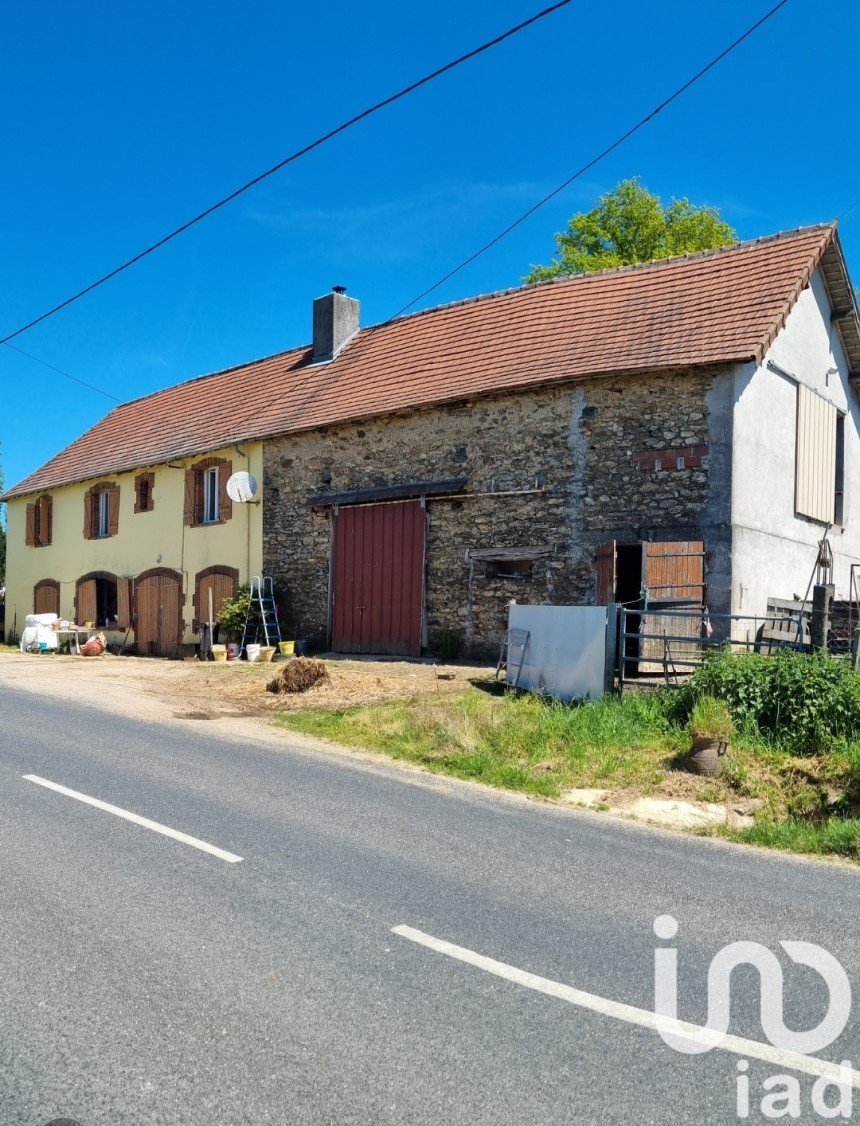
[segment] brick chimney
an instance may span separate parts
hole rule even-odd
[[[313,301],[313,345],[312,362],[317,363],[329,361],[335,358],[342,348],[359,330],[360,301],[347,295],[344,286],[334,286],[331,292]]]

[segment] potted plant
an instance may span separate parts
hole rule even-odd
[[[734,727],[728,706],[725,702],[709,696],[703,696],[695,703],[688,724],[688,730],[692,739],[692,747],[688,757],[688,762],[691,770],[696,773],[714,777],[719,775],[722,771],[730,750],[729,743],[734,731]]]
[[[227,659],[236,659],[240,654],[240,648],[247,618],[250,600],[249,588],[247,584],[237,588],[232,598],[225,599],[218,614],[219,638],[223,637],[228,642]]]

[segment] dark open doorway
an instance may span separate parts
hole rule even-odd
[[[616,600],[633,612],[639,608],[642,590],[642,543],[632,543],[630,544],[618,544],[616,550]],[[640,655],[641,644],[638,634],[642,620],[638,614],[631,613],[625,618],[627,635],[623,640],[624,659],[626,664],[625,675],[629,676],[635,673]]]
[[[96,622],[98,626],[106,627],[116,622],[118,615],[117,584],[115,579],[97,578],[95,582],[96,586]]]

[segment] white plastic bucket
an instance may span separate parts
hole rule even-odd
[[[247,658],[248,662],[259,662],[260,658],[261,644],[251,643],[247,645],[246,650]]]

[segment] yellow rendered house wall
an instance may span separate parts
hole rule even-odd
[[[259,483],[256,501],[262,501],[262,443],[241,444],[241,455],[235,447],[209,451],[191,458],[177,459],[168,465],[146,466],[131,472],[100,477],[77,484],[46,490],[53,498],[52,543],[44,547],[26,547],[26,506],[41,493],[11,499],[7,506],[6,635],[20,634],[26,615],[33,612],[35,583],[47,578],[60,582],[60,615],[73,621],[76,581],[85,574],[100,570],[132,578],[153,567],[167,567],[183,573],[185,644],[195,642],[192,626],[195,576],[200,570],[217,565],[238,568],[241,584],[262,571],[262,504],[232,504],[232,518],[219,525],[184,526],[184,492],[185,470],[204,457],[215,456],[231,460],[233,472],[249,470]],[[119,529],[114,537],[88,540],[84,538],[84,495],[98,482],[114,482],[120,486]],[[135,514],[135,475],[144,470],[155,473],[153,511]]]

